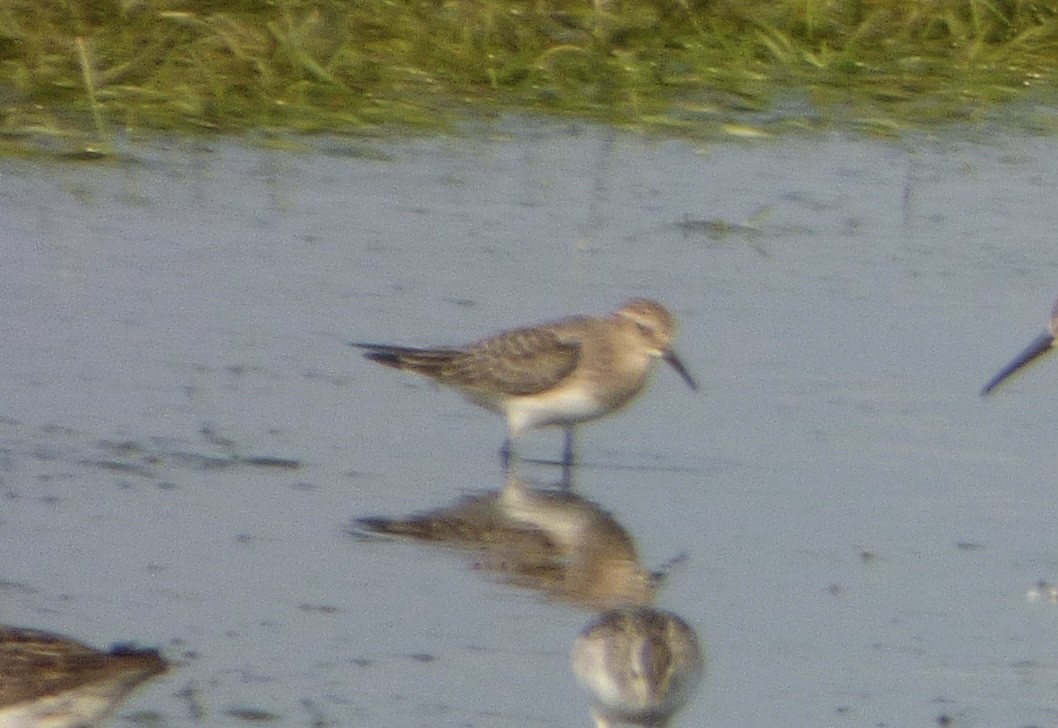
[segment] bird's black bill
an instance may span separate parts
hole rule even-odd
[[[697,383],[692,377],[676,354],[671,350],[667,350],[663,356],[664,361],[671,365],[692,390],[697,391],[698,387]]]
[[[995,375],[981,391],[982,396],[990,394],[1011,376],[1038,360],[1053,349],[1056,343],[1053,335],[1049,332],[1039,336],[1016,358]]]

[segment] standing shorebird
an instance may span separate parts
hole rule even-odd
[[[704,672],[704,662],[695,633],[684,621],[672,613],[650,608],[614,610],[602,614],[577,637],[571,654],[573,670],[579,682],[593,695],[594,703],[592,714],[597,728],[607,728],[615,723],[661,728],[668,725],[674,713],[683,707],[696,689]]]
[[[1013,360],[991,379],[981,391],[982,396],[990,394],[996,389],[1007,379],[1054,349],[1058,338],[1058,301],[1056,301],[1051,317],[1048,331],[1040,335],[1034,340]]]
[[[80,728],[98,725],[139,684],[167,669],[167,665],[156,650],[136,650],[119,646],[108,652],[99,651],[67,638],[46,632],[0,625],[0,726],[7,728]]]
[[[367,351],[366,358],[388,366],[420,374],[461,391],[470,401],[507,417],[507,436],[501,450],[505,466],[509,464],[514,440],[533,427],[560,426],[566,431],[563,463],[568,469],[573,463],[573,430],[576,425],[619,411],[644,390],[659,358],[669,363],[694,391],[697,385],[671,347],[676,328],[674,317],[659,303],[645,299],[633,299],[606,318],[579,316],[534,326],[508,330],[466,346],[426,349],[367,343],[351,344]]]

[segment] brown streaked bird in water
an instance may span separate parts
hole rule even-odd
[[[557,425],[565,430],[563,465],[568,469],[573,463],[573,427],[618,412],[644,391],[659,359],[669,363],[693,391],[699,388],[671,346],[676,330],[675,318],[662,304],[636,297],[607,317],[576,316],[543,324],[507,330],[469,345],[439,348],[419,348],[355,342],[350,345],[367,350],[366,358],[393,368],[414,372],[456,389],[472,402],[507,417],[507,436],[501,450],[505,466],[509,464],[514,440],[530,429]]]
[[[116,647],[107,652],[97,650],[62,636],[37,630],[0,625],[0,726],[7,728],[83,728],[100,724],[129,693],[147,679],[166,671],[168,665],[156,650]]]
[[[608,728],[614,724],[628,724],[653,728],[663,728],[669,725],[675,713],[687,703],[703,678],[705,662],[695,631],[675,614],[654,608],[634,608],[610,611],[596,617],[577,638],[571,653],[572,666],[579,683],[593,695],[592,714],[597,728]]]

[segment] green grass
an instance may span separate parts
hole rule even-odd
[[[971,121],[1021,99],[1050,99],[1057,87],[1058,13],[1053,2],[1018,0],[636,0],[456,0],[3,0],[0,4],[0,144],[51,142],[67,149],[103,148],[118,132],[260,130],[355,133],[442,127],[469,114],[517,111],[568,116],[679,134],[764,133],[776,130],[840,124],[885,131]]]

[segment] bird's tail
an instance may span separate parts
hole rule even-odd
[[[425,349],[379,344],[353,342],[349,345],[365,350],[365,358],[393,368],[412,372],[435,378],[439,377],[446,366],[463,353],[454,349]]]

